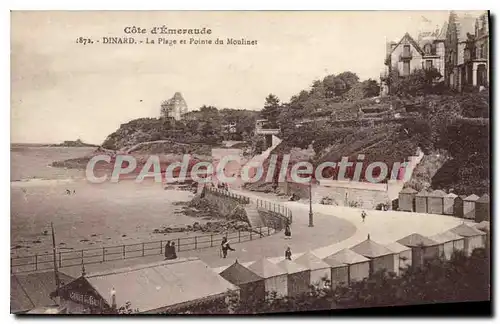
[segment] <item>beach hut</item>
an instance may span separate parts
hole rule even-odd
[[[423,190],[422,189],[415,197],[415,211],[419,213],[427,213],[427,198],[429,194],[427,191]]]
[[[265,258],[262,258],[249,266],[248,269],[255,273],[260,277],[264,279],[265,289],[266,293],[276,292],[278,296],[287,296],[288,292],[288,288],[287,286],[288,280],[286,271],[270,261]]]
[[[428,194],[427,203],[427,212],[433,214],[444,214],[443,206],[444,202],[444,198],[446,195],[445,191],[440,190],[435,190]]]
[[[450,231],[444,231],[446,232],[439,233],[433,236],[429,237],[431,239],[436,242],[442,244],[438,247],[440,247],[440,256],[446,260],[450,260],[452,255],[455,250],[460,251],[464,250],[464,245],[465,243],[464,238]]]
[[[310,291],[310,270],[304,266],[296,263],[292,261],[286,259],[276,264],[287,272],[287,288],[288,296],[293,296],[300,295],[306,293]]]
[[[220,276],[226,280],[234,285],[238,286],[240,289],[240,299],[244,302],[252,300],[265,300],[265,286],[264,279],[259,276],[241,264],[236,260],[235,263],[230,266],[220,273]]]
[[[403,211],[407,211],[411,212],[415,211],[415,196],[417,195],[417,191],[411,188],[404,188],[399,194],[399,210]]]
[[[477,195],[473,194],[463,199],[463,217],[467,219],[475,219],[475,216],[476,202],[479,198]]]
[[[394,272],[398,275],[402,274],[402,270],[404,270],[411,266],[412,262],[412,252],[411,248],[401,244],[397,242],[393,242],[385,246],[387,248],[395,253],[394,258]]]
[[[349,283],[349,265],[346,264],[333,259],[328,259],[330,260],[322,260],[329,265],[331,273],[331,280],[330,285],[332,289],[334,289],[338,286],[344,285],[348,285]]]
[[[479,223],[483,221],[489,221],[490,219],[490,198],[488,194],[485,194],[476,200],[475,222]]]
[[[62,287],[59,292],[61,299],[61,305],[67,308],[69,314],[100,314],[110,312],[115,307],[121,307],[129,303],[133,309],[137,309],[138,313],[151,314],[162,314],[181,313],[200,305],[220,305],[225,302],[231,291],[239,293],[239,288],[224,279],[198,259],[189,258],[164,261],[119,269],[115,268],[102,272],[83,274],[78,278]]]
[[[450,231],[464,238],[464,250],[466,255],[470,255],[474,249],[479,248],[485,248],[485,239],[486,233],[479,230],[472,226],[469,226],[463,223],[451,229]]]
[[[489,250],[490,244],[490,222],[488,221],[483,221],[479,223],[472,226],[476,227],[475,228],[487,234],[484,237],[484,246],[485,246],[487,250]]]
[[[397,241],[399,243],[411,248],[412,250],[412,266],[417,267],[422,266],[425,259],[439,257],[439,253],[440,249],[439,246],[440,244],[424,236],[417,233],[413,233]]]
[[[331,265],[331,267],[340,268],[342,264],[348,265],[348,270],[347,277],[348,283],[355,281],[360,281],[364,279],[369,277],[370,269],[370,260],[367,258],[349,249],[343,249],[323,259],[323,261]],[[334,279],[333,272],[332,273],[332,284]]]
[[[303,255],[293,261],[296,263],[304,266],[310,270],[310,285],[318,286],[320,288],[325,288],[327,282],[331,282],[331,270],[330,265],[323,261],[311,252],[307,252],[303,254]]]
[[[462,202],[461,198],[457,195],[453,193],[450,193],[443,197],[443,211],[445,215],[453,215],[458,217],[462,217]]]
[[[384,269],[388,271],[393,271],[395,267],[395,253],[391,250],[371,240],[369,234],[367,240],[364,241],[350,248],[353,251],[369,259],[370,259],[370,275],[376,272]]]

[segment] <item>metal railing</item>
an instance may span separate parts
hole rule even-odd
[[[291,210],[283,205],[270,202],[265,200],[257,199],[256,202],[258,208],[262,208],[269,211],[273,212],[282,217],[286,219],[286,220],[290,225],[292,222],[292,214]]]
[[[213,234],[184,238],[170,239],[139,243],[119,245],[68,251],[56,250],[56,262],[59,268],[121,260],[164,254],[164,248],[167,241],[175,242],[177,252],[182,252],[215,247],[220,245],[224,236],[234,243],[239,243],[253,240],[272,235],[275,232],[269,227],[261,227],[248,231],[237,231],[229,233]],[[42,252],[24,256],[11,256],[11,273],[27,272],[43,270],[53,269],[54,259],[52,251]]]

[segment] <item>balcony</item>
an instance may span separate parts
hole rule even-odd
[[[402,53],[401,53],[399,57],[400,61],[411,60],[412,58],[412,52],[404,52]]]

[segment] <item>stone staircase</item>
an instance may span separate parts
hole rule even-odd
[[[254,203],[250,203],[244,207],[250,226],[255,229],[255,228],[264,227],[265,225],[258,211],[257,207]]]

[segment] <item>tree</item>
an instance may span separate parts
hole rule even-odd
[[[265,101],[264,108],[261,112],[261,116],[266,119],[267,119],[269,124],[269,128],[277,128],[278,126],[278,121],[280,113],[280,101],[277,96],[274,95],[274,94],[270,94],[266,97]]]

